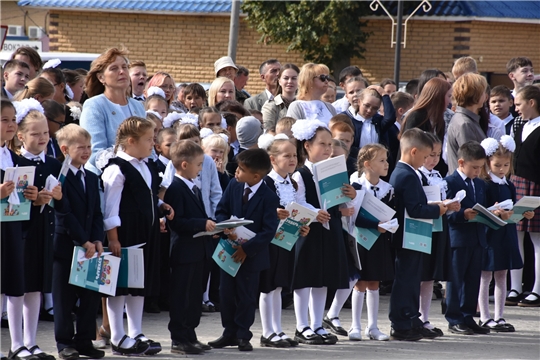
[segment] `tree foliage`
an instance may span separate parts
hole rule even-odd
[[[287,51],[297,51],[301,53],[305,61],[327,64],[331,65],[355,57],[362,58],[365,51],[363,45],[368,38],[370,34],[361,30],[368,22],[359,20],[363,16],[370,15],[369,2],[363,1],[344,1],[340,0],[324,1],[259,1],[245,0],[242,5],[242,11],[248,14],[247,20],[249,25],[262,35],[260,41],[266,43],[288,44]]]

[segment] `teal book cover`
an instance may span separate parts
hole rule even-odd
[[[19,221],[25,221],[30,219],[30,213],[32,202],[24,197],[24,191],[28,186],[33,185],[35,172],[35,166],[29,166],[19,167],[6,168],[4,177],[4,181],[13,181],[15,185],[14,191],[19,200],[19,204],[13,204],[9,202],[9,196],[0,200],[0,217],[2,222]]]
[[[433,224],[429,221],[424,221],[424,219],[416,219],[406,216],[404,223],[403,248],[406,249],[417,251],[429,254],[431,254],[432,242],[432,230]]]
[[[75,247],[72,260],[71,270],[69,278],[69,283],[73,285],[85,288],[90,290],[99,292],[107,295],[114,296],[116,291],[120,262],[120,258],[105,253],[98,257],[97,254],[88,260],[84,257],[86,250],[81,247]]]
[[[376,229],[372,229],[362,228],[356,227],[355,236],[357,243],[369,251],[373,245],[379,237],[381,233]],[[365,208],[360,208],[359,212],[362,216],[372,221],[380,222],[377,218],[368,212]]]
[[[303,226],[308,226],[317,217],[317,213],[305,207],[295,203],[290,203],[285,209],[290,213],[289,217],[281,221],[277,231],[271,243],[290,251],[295,244],[299,237],[300,228]]]
[[[221,239],[216,248],[213,254],[212,258],[218,265],[222,269],[226,272],[233,277],[235,277],[242,263],[237,263],[232,259],[232,255],[237,251],[232,247],[233,241],[226,239]]]

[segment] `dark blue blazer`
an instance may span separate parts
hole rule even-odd
[[[455,212],[448,216],[449,234],[451,247],[470,247],[479,245],[483,247],[487,247],[486,236],[486,226],[477,222],[470,222],[464,219],[464,211],[471,208],[477,203],[486,207],[494,204],[486,204],[485,182],[477,178],[473,180],[474,184],[476,199],[475,203],[473,196],[470,192],[467,185],[456,169],[453,173],[445,178],[448,186],[447,195],[448,200],[454,198],[456,193],[461,190],[466,190],[467,196],[462,200],[460,211]]]
[[[389,96],[385,94],[382,98],[382,102],[384,107],[384,117],[377,113],[372,117],[372,122],[379,137],[379,142],[387,146],[390,145],[386,143],[387,139],[385,135],[388,130],[392,127],[396,120],[396,115],[395,110]],[[356,120],[351,112],[348,110],[343,113],[350,117],[355,128],[355,132],[354,137],[353,146],[360,148],[360,142],[363,122]]]
[[[158,173],[163,173],[164,175],[166,168],[166,164],[165,164],[158,158],[155,162],[155,164],[157,168]]]
[[[403,236],[404,213],[406,209],[408,214],[411,218],[428,219],[437,219],[440,214],[439,205],[428,205],[426,196],[419,178],[416,172],[408,165],[401,162],[398,162],[390,178],[390,183],[394,188],[396,211],[396,217],[400,225],[393,237],[393,245],[398,248],[402,248]]]
[[[213,250],[211,243],[211,237],[208,236],[193,238],[193,235],[206,229],[206,223],[209,218],[206,213],[202,199],[198,199],[191,189],[187,186],[183,180],[175,176],[171,184],[165,193],[164,198],[164,202],[170,205],[174,210],[175,214],[173,220],[167,220],[171,232],[170,265],[191,263],[200,261],[211,258]]]
[[[69,170],[62,188],[63,196],[62,201],[57,204],[55,213],[56,219],[54,242],[54,256],[71,260],[74,246],[81,246],[88,241],[92,242],[98,240],[102,242],[104,238],[103,219],[100,203],[99,182],[98,176],[89,171],[85,171],[85,193],[79,184],[80,180]]]
[[[239,183],[236,179],[232,179],[218,204],[216,212],[216,218],[218,222],[229,219],[233,215],[237,217],[252,220],[253,224],[245,226],[257,235],[242,245],[243,250],[248,255],[242,266],[245,270],[255,272],[262,271],[270,267],[269,252],[269,245],[275,234],[279,223],[276,210],[280,205],[278,196],[263,182],[259,188],[246,205],[246,209],[244,213],[242,201],[245,183]]]

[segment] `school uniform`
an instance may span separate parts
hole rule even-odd
[[[269,268],[261,272],[259,290],[263,293],[268,293],[280,287],[286,290],[290,288],[291,279],[294,265],[294,247],[289,251],[271,243],[269,246],[270,266]],[[268,188],[278,195],[280,203],[279,208],[283,209],[289,204],[296,201],[296,182],[288,176],[284,179],[272,169],[269,175],[265,177],[264,181]]]
[[[423,269],[421,279],[423,281],[445,281],[449,280],[451,263],[451,252],[450,243],[448,237],[448,223],[446,215],[441,215],[442,220],[443,230],[441,231],[432,233],[432,243],[431,254],[427,254],[423,253]],[[434,169],[430,171],[422,166],[420,170],[422,177],[424,186],[439,186],[441,193],[441,200],[446,200],[447,185],[440,172]]]
[[[419,304],[420,288],[423,254],[420,252],[402,248],[404,234],[403,229],[405,209],[411,218],[435,219],[439,217],[439,205],[428,205],[426,196],[422,186],[421,177],[418,171],[412,168],[409,164],[399,161],[390,178],[390,183],[394,188],[395,193],[396,215],[400,226],[393,236],[392,242],[396,249],[395,274],[390,302],[389,318],[392,324],[392,328],[397,331],[403,331],[422,326],[419,316]]]
[[[449,235],[452,252],[452,258],[450,279],[447,284],[446,300],[447,306],[445,316],[450,326],[463,324],[469,326],[475,326],[473,317],[476,313],[479,291],[483,250],[486,246],[486,226],[480,223],[467,221],[464,217],[464,211],[471,208],[477,203],[486,206],[492,206],[486,203],[485,194],[485,182],[477,178],[472,180],[458,170],[445,178],[448,186],[447,197],[453,199],[459,190],[466,190],[466,196],[461,202],[461,210],[448,215]]]
[[[31,206],[30,221],[23,223],[23,236],[25,240],[25,293],[36,292],[50,293],[52,288],[53,252],[53,241],[55,229],[55,215],[53,206],[56,207],[63,200],[53,200],[50,205],[45,205],[43,212],[40,212],[42,206]],[[35,166],[34,186],[40,191],[44,189],[47,176],[52,175],[58,178],[61,168],[61,163],[53,157],[47,156],[42,152],[38,155],[34,155],[22,148],[19,166]]]
[[[159,306],[163,308],[167,308],[169,303],[169,293],[170,285],[169,287],[170,271],[169,263],[170,251],[170,230],[168,230],[168,220],[166,223],[167,232],[163,233],[160,232],[160,276],[161,280],[160,289]],[[171,161],[162,155],[159,155],[155,163],[158,172],[161,177],[165,174],[166,166]],[[151,304],[154,299],[147,299],[146,304]]]
[[[235,153],[235,149],[232,144],[231,146],[228,157],[228,162],[226,166],[226,170],[232,179],[235,175],[238,164],[236,159],[238,154],[247,149],[241,148],[238,144],[238,148],[236,152]]]
[[[164,174],[166,169],[166,167],[170,161],[170,159],[168,159],[162,155],[160,154],[155,162],[156,168],[157,166],[158,173],[160,173]]]
[[[269,247],[278,225],[276,210],[279,206],[279,197],[267,187],[263,180],[251,187],[247,203],[243,204],[243,196],[248,185],[232,179],[217,207],[215,219],[219,222],[229,219],[232,215],[254,221],[247,228],[255,233],[255,237],[244,243],[242,247],[247,256],[235,278],[222,270],[220,276],[220,307],[224,337],[250,340],[252,336],[250,329],[254,321],[257,300],[260,272],[270,267]]]
[[[23,296],[25,292],[24,284],[25,272],[24,252],[25,244],[22,231],[23,221],[6,222],[2,221],[1,226],[1,293],[10,296],[16,297]],[[5,170],[9,167],[13,167],[19,164],[22,159],[5,146],[0,148],[1,168],[0,174],[2,183],[4,182]]]
[[[382,102],[384,107],[384,116],[377,113],[370,119],[365,119],[359,114],[355,112],[354,108],[351,105],[348,110],[343,113],[351,119],[355,129],[353,144],[354,146],[360,149],[365,145],[372,142],[384,143],[380,141],[386,139],[383,135],[392,127],[396,120],[395,110],[388,95],[384,95],[382,98]],[[372,129],[369,134],[361,134],[365,124],[369,124]],[[377,140],[373,142],[375,136]],[[365,130],[368,130],[367,125]]]
[[[488,227],[486,236],[487,246],[483,251],[482,271],[494,271],[518,269],[523,268],[523,262],[519,251],[516,224],[509,223],[496,231]],[[487,205],[511,199],[514,204],[516,201],[516,189],[512,182],[504,178],[499,178],[490,172],[490,178],[486,183],[486,201]]]
[[[159,236],[160,232],[158,202],[157,194],[161,180],[158,175],[156,167],[152,160],[146,159],[140,161],[120,150],[116,157],[110,159],[107,167],[108,173],[101,176],[106,186],[105,198],[104,229],[107,231],[113,228],[117,228],[118,238],[122,247],[126,247],[146,243],[144,247],[144,289],[126,288],[117,287],[116,296],[126,295],[141,296],[159,296],[160,286],[159,266],[160,250]],[[119,191],[107,191],[107,186]]]
[[[338,205],[326,210],[331,216],[329,223],[330,230],[325,229],[321,223],[313,221],[310,225],[310,232],[306,238],[301,238],[296,244],[294,273],[291,286],[292,290],[307,288],[329,287],[333,289],[345,289],[349,287],[349,268],[346,242],[343,236],[341,213]],[[306,160],[305,165],[292,176],[299,184],[299,195],[305,192],[305,200],[312,210],[317,211],[322,208],[319,202],[312,172],[312,163]]]
[[[56,344],[59,352],[68,347],[79,350],[92,349],[92,341],[95,337],[95,321],[100,303],[101,295],[97,292],[69,284],[69,279],[74,246],[82,246],[87,242],[102,242],[104,237],[103,220],[100,203],[99,178],[92,172],[70,166],[69,170],[62,188],[63,198],[61,204],[56,210],[56,221],[54,241],[54,256],[52,286]],[[80,301],[77,314],[75,333],[71,311],[78,298]]]
[[[167,221],[171,232],[170,263],[171,276],[170,281],[170,296],[171,301],[169,329],[173,343],[194,343],[198,340],[194,329],[200,324],[202,295],[204,291],[203,284],[206,285],[203,271],[205,263],[211,260],[213,248],[210,236],[193,238],[194,234],[206,230],[206,223],[209,218],[206,213],[202,197],[200,195],[200,189],[189,179],[176,175],[164,196],[164,201],[174,209],[175,215],[173,220]]]
[[[394,268],[392,252],[391,236],[390,232],[381,233],[369,251],[359,244],[357,246],[362,268],[360,272],[360,279],[367,281],[388,281],[394,279]],[[388,206],[394,208],[394,192],[392,186],[382,180],[375,186],[371,185],[363,173],[362,176],[355,182],[351,185],[357,190],[364,190],[371,193]],[[379,222],[368,219],[363,216],[359,212],[355,221],[355,226],[367,229],[378,229]]]

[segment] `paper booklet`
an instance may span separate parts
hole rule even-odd
[[[345,157],[341,155],[336,157],[332,158],[313,164],[313,174],[320,206],[326,209],[350,201],[351,199],[342,194],[342,188],[344,184],[349,184]]]
[[[432,186],[423,186],[424,191],[429,204],[437,204],[442,202],[441,199],[440,187],[437,184]],[[432,232],[443,232],[443,225],[442,216],[437,217],[439,218],[433,220],[433,225]],[[455,202],[452,199],[451,202]]]
[[[215,230],[206,232],[207,231],[200,232],[194,235],[193,238],[197,238],[197,237],[213,235],[217,234],[228,228],[237,228],[241,226],[252,224],[253,220],[239,219],[235,217],[231,217],[231,219],[227,220],[221,222],[216,224]]]
[[[370,192],[365,192],[361,207],[359,211],[359,214],[370,220],[378,222],[386,222],[392,220],[396,212],[391,208],[380,200]],[[355,236],[358,243],[369,251],[370,249],[381,234],[377,229],[358,228],[357,226]]]
[[[280,221],[277,231],[271,243],[290,251],[295,244],[299,237],[300,228],[303,226],[309,226],[317,216],[317,212],[311,210],[296,203],[292,202],[284,208],[291,214],[288,218]]]
[[[121,259],[117,283],[120,288],[144,288],[144,279],[145,275],[144,266],[144,250],[141,248],[147,243],[144,243],[121,248]],[[109,248],[104,248],[104,251],[109,251]]]
[[[447,205],[456,202],[461,202],[466,196],[466,192],[465,190],[462,190],[458,191],[453,199],[448,199],[443,201],[444,204]],[[446,213],[446,215],[449,215],[453,213],[455,211],[449,210]]]
[[[235,277],[242,263],[233,261],[232,256],[236,251],[233,247],[233,245],[240,245],[246,242],[250,239],[254,237],[256,234],[243,226],[235,228],[235,232],[237,236],[237,240],[234,241],[229,239],[220,239],[220,240],[211,258],[218,264],[218,266],[230,275]]]
[[[362,204],[366,191],[363,189],[359,190],[356,190],[356,197],[352,200],[352,204],[354,208],[354,212],[352,216],[342,216],[342,226],[344,230],[354,237],[356,233],[355,227],[355,222]]]
[[[422,252],[429,254],[431,254],[432,242],[432,235],[433,219],[425,219],[411,218],[405,209],[404,217],[403,240],[402,248]]]
[[[540,197],[532,196],[524,196],[518,201],[514,204],[513,208],[514,214],[506,221],[509,223],[517,223],[523,219],[523,213],[527,211],[533,211],[539,207],[540,207]]]
[[[62,165],[60,172],[58,176],[58,181],[63,185],[64,183],[70,167],[72,159],[71,158],[67,153],[63,162]]]
[[[30,213],[32,202],[24,197],[24,190],[29,186],[33,185],[35,173],[35,166],[25,166],[21,167],[18,166],[6,168],[4,176],[4,182],[9,181],[14,181],[15,188],[9,196],[0,201],[1,222],[20,221],[30,220]]]
[[[69,279],[70,284],[115,297],[121,259],[112,255],[111,253],[102,253],[98,259],[97,253],[90,259],[85,258],[86,250],[82,247],[78,246],[74,248]]]
[[[44,189],[47,191],[51,192],[60,182],[51,174],[46,178],[46,181]],[[40,208],[40,213],[42,213],[44,209],[45,205],[44,203]],[[52,198],[47,205],[53,206],[50,204],[52,204],[54,200]]]
[[[476,203],[472,209],[478,212],[475,218],[468,222],[478,222],[483,224],[495,230],[497,230],[501,227],[506,225],[507,223],[499,217],[497,216],[480,204]]]

